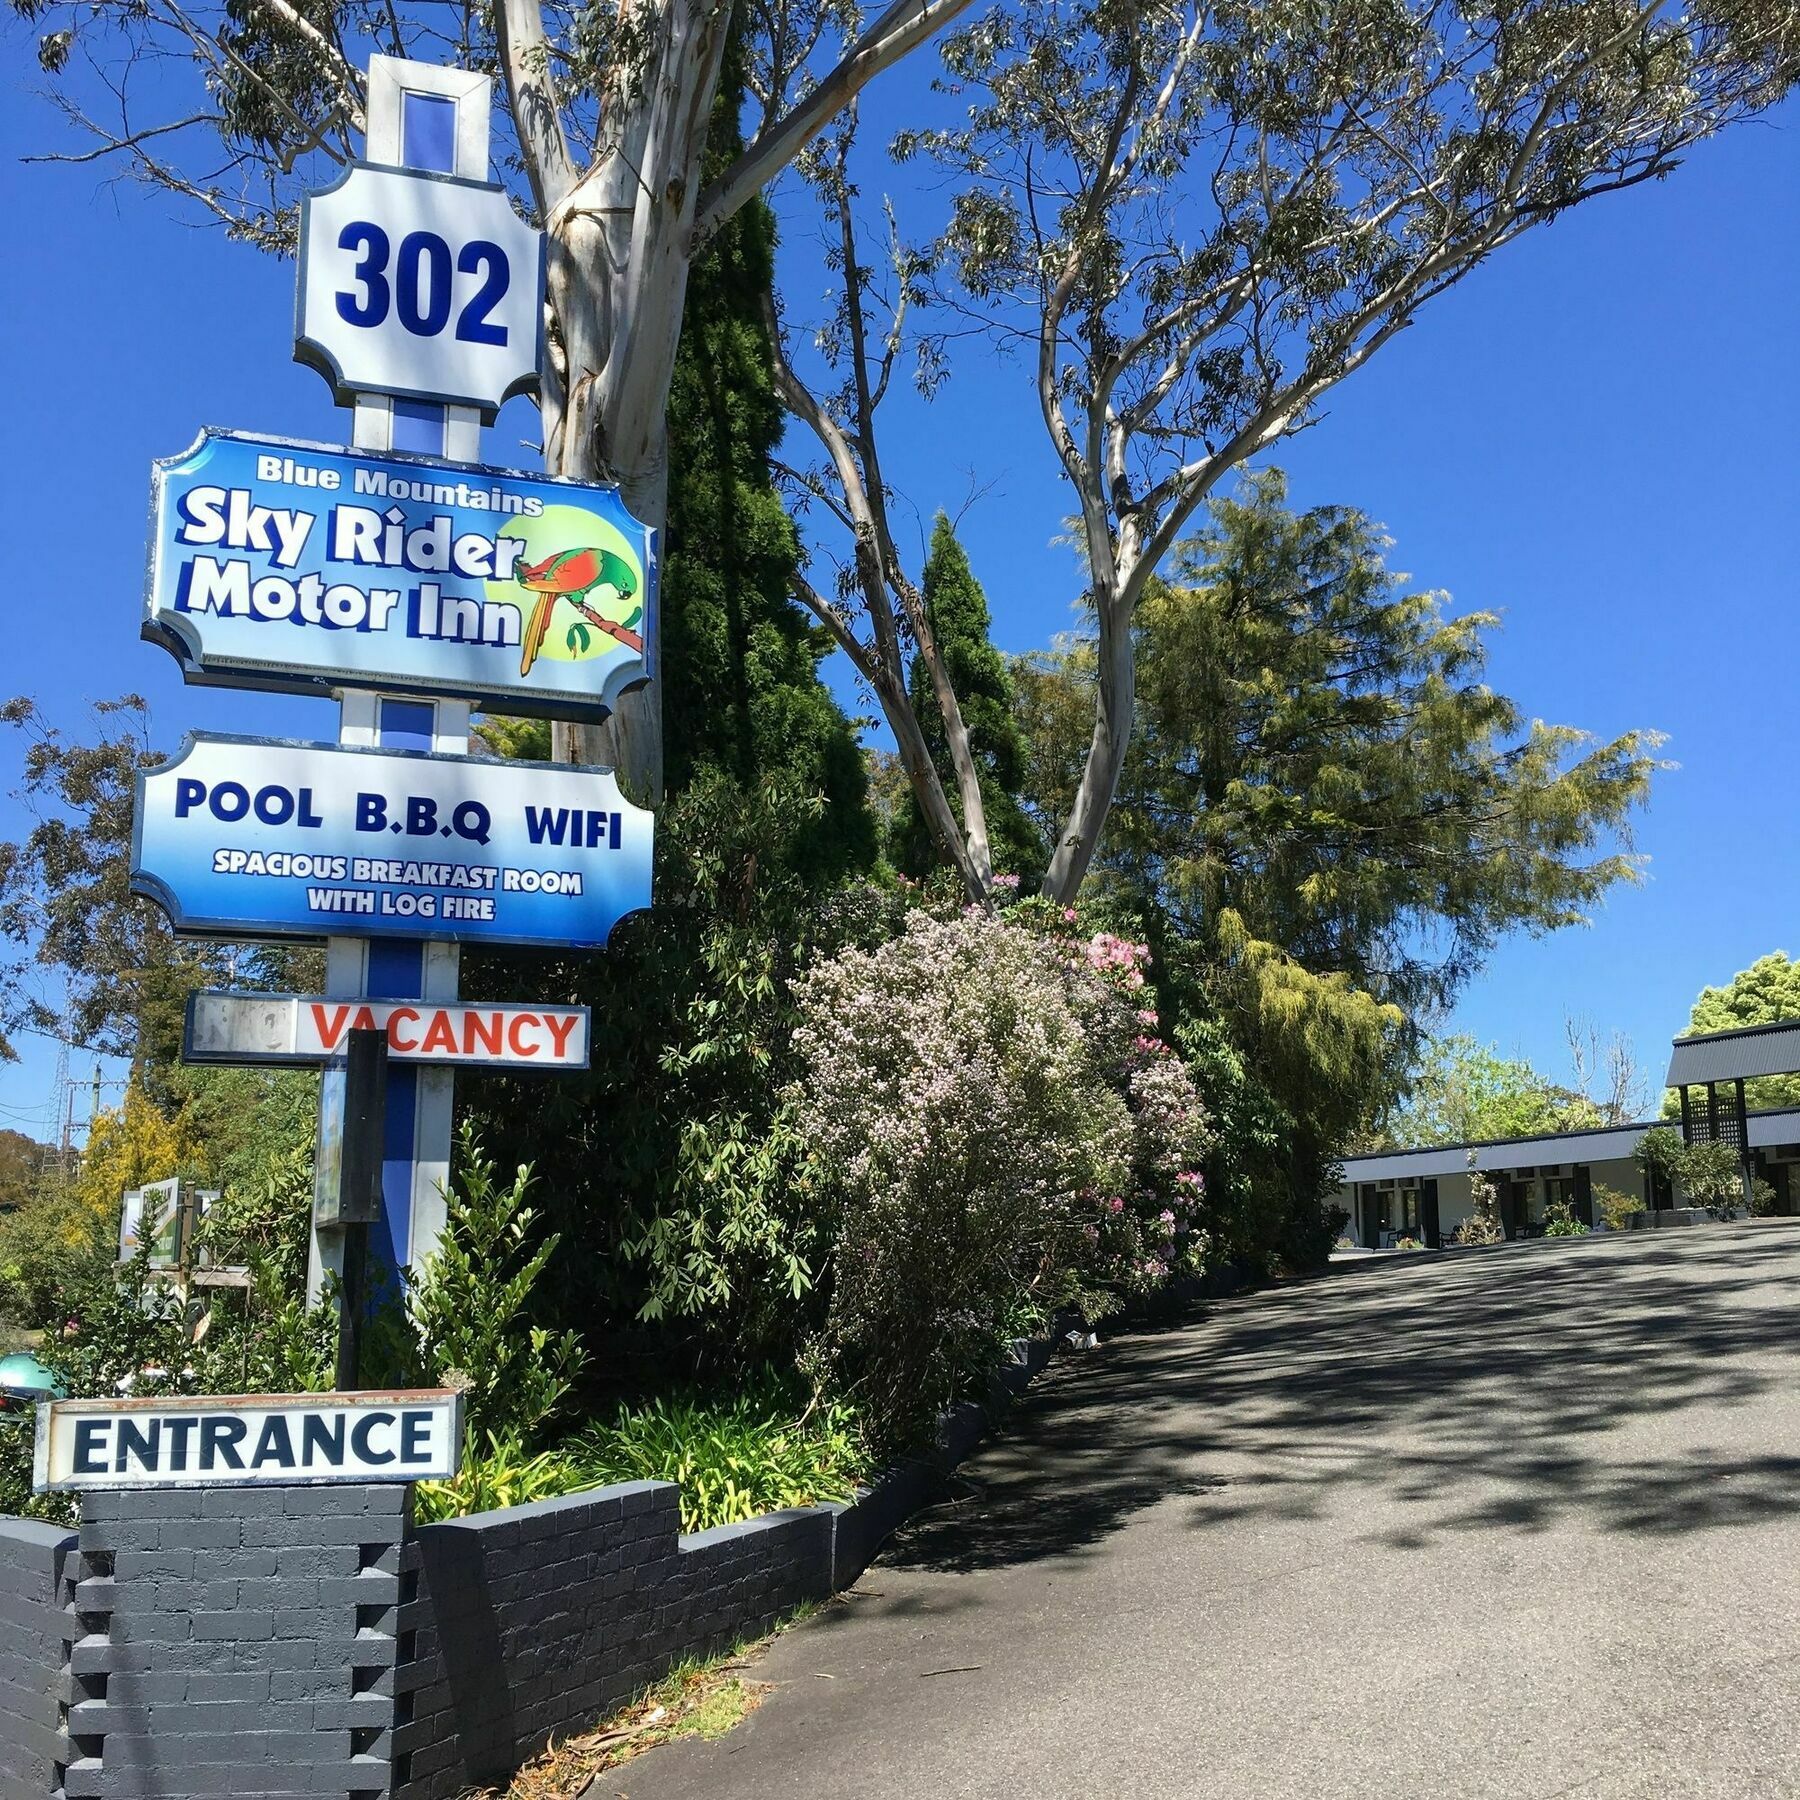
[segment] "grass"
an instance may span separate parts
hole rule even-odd
[[[774,1632],[758,1640],[742,1641],[726,1653],[711,1659],[683,1659],[662,1679],[589,1731],[555,1742],[520,1770],[507,1790],[481,1790],[478,1800],[578,1800],[594,1780],[659,1745],[682,1738],[716,1739],[726,1734],[759,1705],[769,1685],[747,1677],[745,1670],[781,1632],[813,1615],[819,1608],[807,1604],[788,1616]]]

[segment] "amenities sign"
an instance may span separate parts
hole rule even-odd
[[[602,947],[618,919],[651,903],[652,814],[623,800],[610,770],[516,761],[494,761],[192,733],[172,761],[137,777],[131,886],[161,904],[176,929],[251,938],[365,935],[582,948]]]
[[[446,1065],[475,1065],[565,1071],[588,1067],[588,1008],[410,1000],[337,999],[205,990],[189,996],[183,1057],[187,1062],[268,1063],[319,1063],[346,1055],[351,1030],[383,1030],[391,1060]]]
[[[139,1400],[58,1400],[38,1407],[33,1491],[267,1484],[378,1483],[447,1479],[455,1474],[460,1460],[462,1397],[451,1391],[421,1390],[384,1393],[170,1398]]]
[[[152,546],[143,634],[174,653],[190,680],[318,693],[348,687],[412,690],[489,701],[541,716],[599,717],[625,692],[650,678],[645,654],[656,588],[656,534],[627,513],[615,489],[478,466],[351,451],[208,429],[187,453],[154,466]]]

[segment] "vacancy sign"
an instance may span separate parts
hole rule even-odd
[[[408,1000],[341,999],[204,990],[189,997],[183,1056],[189,1062],[256,1063],[320,1063],[345,1056],[352,1030],[384,1031],[391,1060],[414,1063],[487,1066],[566,1072],[589,1067],[589,1011],[585,1007]]]
[[[369,392],[475,406],[490,422],[504,399],[535,387],[540,358],[544,284],[542,235],[518,217],[503,187],[415,170],[358,164],[331,188],[303,199],[295,355],[330,380],[341,401]]]
[[[162,1487],[404,1482],[449,1479],[458,1469],[462,1437],[462,1395],[448,1389],[348,1394],[57,1400],[38,1406],[33,1491]]]

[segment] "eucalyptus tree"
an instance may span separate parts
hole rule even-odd
[[[53,99],[82,142],[54,157],[116,165],[178,196],[240,238],[279,252],[294,248],[298,197],[356,157],[366,98],[362,65],[369,50],[498,71],[507,139],[500,160],[521,204],[548,236],[547,352],[541,391],[544,463],[553,474],[616,480],[640,517],[662,524],[668,468],[665,416],[688,270],[697,249],[797,156],[873,78],[925,42],[970,0],[893,0],[866,22],[852,0],[599,0],[497,0],[493,6],[435,6],[423,0],[12,0],[34,24]],[[661,748],[654,687],[629,698],[583,754],[613,760],[636,792],[660,791]],[[745,33],[754,126],[739,156],[705,180],[701,161],[728,38],[734,28]]]
[[[1134,715],[1134,620],[1151,578],[1223,475],[1318,419],[1318,402],[1487,257],[1587,201],[1665,176],[1694,143],[1779,101],[1800,74],[1800,9],[1793,0],[1701,0],[1682,11],[1656,0],[1005,0],[950,33],[942,55],[963,115],[952,126],[902,134],[896,152],[930,156],[955,185],[942,251],[954,284],[945,296],[973,324],[1024,352],[1044,426],[1073,495],[1097,628],[1095,700],[1086,762],[1056,833],[1045,893],[1072,900],[1093,858],[1125,764]]]
[[[1181,543],[1137,610],[1136,729],[1098,866],[1154,903],[1181,941],[1220,965],[1238,958],[1245,933],[1317,975],[1334,974],[1390,1005],[1416,1030],[1446,1009],[1505,934],[1542,934],[1583,923],[1608,894],[1642,877],[1631,829],[1658,769],[1659,735],[1638,729],[1601,742],[1574,728],[1532,719],[1484,679],[1491,614],[1448,615],[1442,595],[1416,591],[1385,563],[1386,540],[1362,514],[1340,509],[1287,510],[1280,473],[1268,470],[1209,503],[1203,528]],[[1101,670],[1093,637],[1029,660],[1017,685],[1030,754],[1032,799],[1040,814],[1066,816],[1088,760],[1083,740]]]

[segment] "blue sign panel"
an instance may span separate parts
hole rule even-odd
[[[653,815],[623,800],[610,769],[446,756],[192,733],[172,761],[137,777],[131,886],[163,907],[176,929],[238,937],[391,936],[563,948],[600,948],[621,916],[650,906]]]
[[[323,447],[208,429],[187,454],[155,465],[152,546],[143,633],[175,654],[190,680],[314,693],[357,687],[463,697],[516,713],[569,718],[604,717],[621,693],[649,680],[657,575],[656,533],[626,512],[616,489],[433,459]]]

